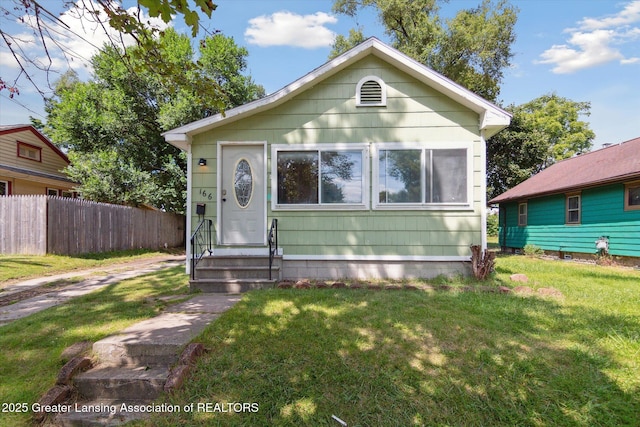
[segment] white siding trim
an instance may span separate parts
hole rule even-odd
[[[429,262],[435,261],[438,262],[449,262],[470,261],[471,256],[412,256],[390,255],[283,255],[283,260],[310,261],[365,261],[396,262],[400,261]]]

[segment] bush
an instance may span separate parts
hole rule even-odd
[[[487,215],[487,235],[493,237],[498,236],[499,230],[499,218],[497,214],[491,214]]]
[[[524,254],[528,256],[534,256],[534,257],[543,255],[544,254],[544,250],[537,246],[532,244],[528,244],[524,246],[523,251],[524,249]]]

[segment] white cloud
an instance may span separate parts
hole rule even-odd
[[[249,27],[245,32],[245,36],[248,43],[257,45],[261,47],[276,46],[293,46],[311,49],[331,46],[336,35],[325,26],[329,24],[334,24],[338,21],[335,16],[320,12],[310,15],[299,15],[284,10],[270,15],[263,15],[249,20]]]
[[[640,0],[636,0],[626,5],[623,10],[616,14],[598,18],[585,18],[578,22],[578,28],[569,28],[564,31],[571,34],[567,44],[555,45],[543,52],[536,63],[545,64],[553,64],[552,72],[559,74],[573,73],[577,71],[615,61],[621,64],[632,64],[638,62],[638,58],[627,58],[622,51],[625,45],[631,45],[640,35],[640,26],[632,24],[640,23]]]

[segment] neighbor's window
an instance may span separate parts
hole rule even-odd
[[[277,205],[281,207],[288,207],[313,205],[329,207],[334,207],[342,205],[365,205],[365,152],[363,148],[353,149],[337,149],[332,146],[303,150],[276,149],[277,167]]]
[[[4,195],[8,195],[10,194],[10,190],[9,182],[7,181],[0,181],[0,196]]]
[[[393,149],[379,149],[377,159],[377,187],[375,191],[378,207],[397,205],[402,206],[414,205],[419,206],[468,205],[470,201],[469,191],[468,148],[436,149],[391,148]]]
[[[625,185],[625,204],[624,206],[625,210],[640,210],[640,182],[630,183]]]
[[[526,226],[527,224],[527,207],[528,209],[527,203],[520,203],[518,206],[518,225],[521,226]]]
[[[580,195],[573,195],[567,197],[566,206],[566,222],[569,224],[579,224],[581,220],[581,199]]]
[[[28,144],[22,142],[18,142],[18,157],[36,161],[41,162],[41,148],[39,147]]]
[[[47,188],[47,193],[45,193],[49,196],[58,196],[59,194],[59,190],[57,189]]]

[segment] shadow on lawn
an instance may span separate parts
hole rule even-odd
[[[85,340],[93,342],[118,332],[133,323],[154,316],[165,303],[155,298],[162,296],[188,292],[188,280],[183,267],[176,267],[107,286],[90,294],[72,299],[67,302],[0,327],[0,394],[2,402],[26,402],[31,406],[54,384],[59,370],[64,364],[60,357],[63,350],[74,343]],[[0,425],[30,425],[30,413],[0,413]]]
[[[640,397],[622,391],[604,371],[618,368],[612,356],[594,344],[585,346],[572,328],[594,329],[603,314],[592,312],[573,312],[551,300],[487,294],[313,290],[308,291],[274,290],[246,294],[240,303],[210,326],[201,338],[212,351],[200,362],[183,389],[171,399],[172,403],[232,402],[259,403],[259,412],[166,414],[153,420],[153,425],[338,425],[331,417],[335,414],[350,426],[363,425],[631,425],[640,411]],[[620,317],[620,327],[633,327]]]

